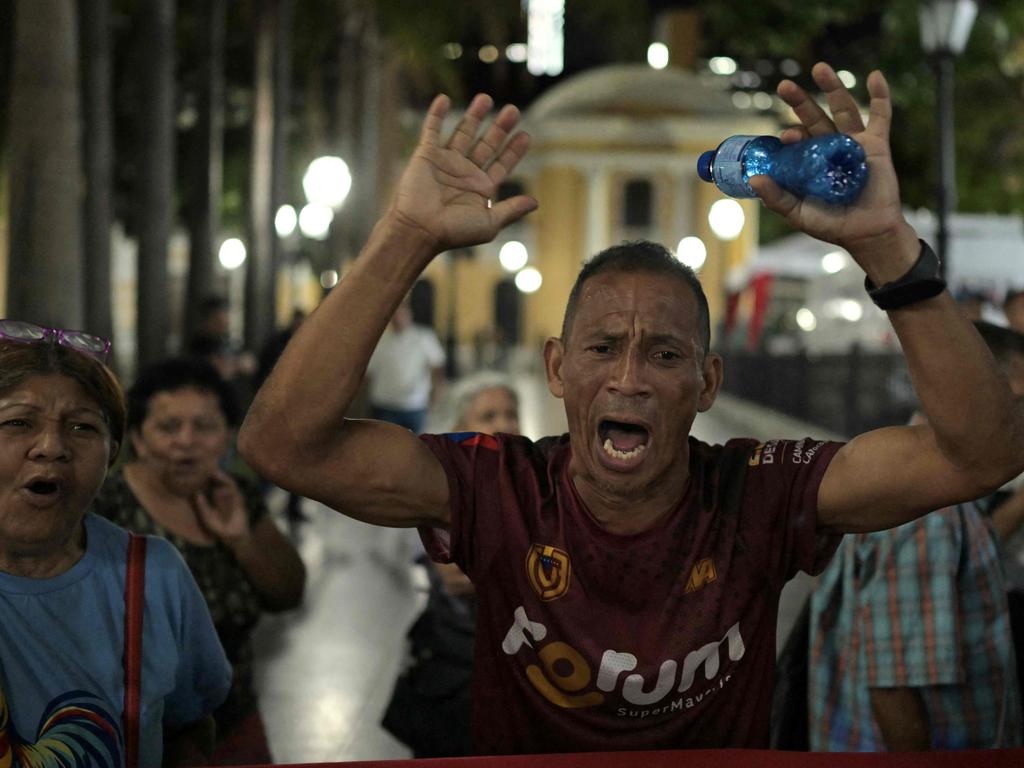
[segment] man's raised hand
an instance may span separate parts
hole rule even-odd
[[[889,141],[892,107],[888,86],[881,72],[875,71],[868,76],[867,85],[871,100],[869,120],[865,126],[855,100],[831,67],[819,62],[812,70],[813,79],[827,99],[831,116],[802,88],[792,81],[784,80],[778,87],[779,96],[793,109],[802,125],[785,130],[780,138],[787,143],[825,134],[839,132],[848,134],[864,148],[869,169],[868,182],[859,199],[849,206],[831,206],[812,199],[800,199],[779,187],[766,176],[753,177],[750,183],[768,208],[782,215],[792,226],[818,238],[847,248],[856,259],[863,249],[869,250],[900,235],[906,237],[906,224],[902,214],[897,180],[890,153]]]
[[[394,201],[388,213],[397,223],[418,231],[427,239],[434,253],[455,248],[472,246],[492,240],[501,229],[535,209],[537,202],[524,194],[500,201],[495,200],[498,185],[507,178],[528,150],[529,135],[514,130],[520,119],[519,109],[511,105],[504,107],[480,136],[481,125],[493,106],[492,98],[480,93],[474,99],[447,142],[442,140],[441,125],[450,108],[450,100],[444,94],[434,99],[424,121],[418,145],[399,182]]]

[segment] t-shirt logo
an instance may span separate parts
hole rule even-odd
[[[703,588],[705,584],[715,581],[717,577],[715,566],[712,558],[703,558],[694,565],[684,591],[688,594],[695,592]]]
[[[533,544],[528,553],[526,563],[527,575],[532,586],[543,601],[550,601],[558,598],[565,594],[569,587],[571,575],[571,566],[568,554],[564,551],[549,545]]]

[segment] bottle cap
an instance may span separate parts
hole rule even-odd
[[[713,173],[712,168],[713,162],[716,152],[715,150],[710,150],[702,153],[698,159],[697,164],[697,172],[699,177],[706,182],[713,182]]]

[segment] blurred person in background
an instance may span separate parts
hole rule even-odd
[[[205,360],[215,367],[222,377],[230,384],[243,411],[250,401],[255,391],[254,378],[258,369],[257,359],[251,352],[243,348],[232,338],[230,328],[230,302],[222,296],[212,295],[203,300],[199,309],[199,326],[187,343],[187,355]]]
[[[253,651],[250,636],[262,612],[286,611],[301,604],[306,570],[294,546],[276,527],[255,484],[221,470],[220,463],[231,442],[239,414],[230,388],[214,368],[200,360],[162,361],[141,372],[128,394],[128,428],[130,455],[122,469],[108,478],[96,501],[95,511],[127,529],[166,538],[181,552],[203,594],[234,673],[230,694],[216,712],[218,739],[213,765],[224,765],[272,762],[253,684]]]
[[[1021,700],[1024,704],[1024,475],[1020,475],[981,502],[989,517],[991,528],[1000,544],[1006,580],[1008,605],[1012,632],[1016,654],[1016,664]],[[986,324],[983,333],[995,355],[1007,372],[1008,377],[1019,397],[1024,395],[1024,333]]]
[[[998,537],[987,519],[994,495],[940,509],[893,529],[846,536],[832,562],[821,576],[811,598],[809,682],[810,748],[814,751],[908,751],[1004,748],[1022,745],[1021,707],[1014,646]],[[1012,330],[976,320],[975,325],[1004,372],[1017,398],[1024,396],[1024,337]],[[1004,538],[1020,525],[1024,504],[1017,497],[998,514]]]
[[[146,537],[143,558],[142,623],[139,700],[126,694],[124,680],[131,676],[126,647],[126,591],[129,533],[88,511],[125,437],[126,408],[121,387],[104,363],[111,344],[83,332],[46,329],[24,322],[0,319],[0,750],[0,765],[81,765],[120,768],[128,761],[127,746],[137,742],[138,765],[148,768],[207,765],[215,742],[212,712],[228,692],[231,672],[202,597],[181,556],[163,539]],[[130,720],[139,723],[133,739],[124,727]]]
[[[260,387],[270,373],[287,344],[305,319],[306,313],[299,308],[295,308],[287,325],[275,331],[264,343],[259,353],[255,379],[256,388]]]
[[[438,403],[443,389],[445,354],[432,328],[414,323],[409,298],[405,298],[395,310],[388,327],[375,348],[366,371],[369,381],[369,395],[372,411],[372,418],[400,425],[417,434],[422,433],[429,409]]]
[[[305,312],[296,307],[287,326],[278,330],[270,336],[263,345],[260,351],[255,381],[255,389],[259,388],[270,373],[284,349],[305,318]],[[294,536],[298,525],[309,520],[307,516],[302,509],[302,497],[288,491],[285,506],[285,514],[290,530]]]
[[[470,685],[472,679],[477,603],[472,581],[453,563],[436,563],[426,560],[430,587],[427,605],[408,632],[410,660],[397,681],[383,720],[384,727],[413,750],[415,758],[466,756],[472,754]],[[484,370],[465,378],[452,387],[449,397],[453,404],[453,432],[519,435],[519,396],[506,377]]]

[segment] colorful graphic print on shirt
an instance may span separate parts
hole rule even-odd
[[[99,698],[85,691],[75,690],[58,696],[49,703],[42,715],[33,741],[27,742],[16,732],[2,688],[0,688],[0,768],[119,768],[123,764],[120,731],[117,721],[102,705]]]

